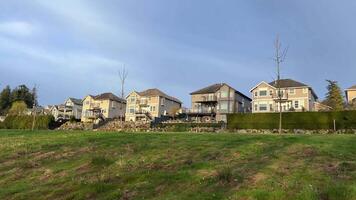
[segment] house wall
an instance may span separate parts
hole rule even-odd
[[[347,101],[348,103],[352,103],[353,100],[356,99],[356,90],[348,90],[347,92],[346,90],[347,96]]]
[[[91,96],[88,96],[83,100],[82,115],[81,121],[86,122],[92,122],[92,119],[90,119],[90,112],[89,110],[95,107],[97,107],[101,109],[101,113],[104,118],[107,119],[111,119],[115,118],[124,117],[125,116],[126,104],[121,102],[113,101],[108,99],[98,100],[93,99]]]
[[[136,92],[132,92],[127,98],[126,118],[125,116],[126,121],[136,121],[137,117],[137,116],[136,112],[143,111],[149,113],[149,114],[152,118],[164,116],[165,115],[170,116],[174,116],[174,115],[173,111],[178,110],[182,107],[181,106],[180,104],[159,96],[141,96],[137,93]],[[145,102],[144,106],[143,104],[142,106],[141,102]],[[130,100],[134,98],[134,101]]]
[[[280,88],[283,93],[288,95],[288,102],[282,103],[282,111],[289,111],[290,108],[294,108],[296,112],[297,111],[314,111],[315,109],[314,104],[316,100],[310,88],[306,87],[298,87],[294,88]],[[252,113],[265,112],[279,112],[279,103],[274,100],[277,98],[278,90],[266,83],[262,83],[251,91],[253,101],[252,102]],[[261,95],[265,92],[267,90],[266,95]]]

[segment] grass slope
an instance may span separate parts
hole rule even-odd
[[[269,135],[205,134],[130,134],[87,132],[58,132],[42,131],[33,133],[24,131],[0,131],[0,199],[193,199],[255,199],[260,200],[277,199],[306,199],[337,200],[356,199],[356,135],[330,135],[326,136],[288,135],[283,136]]]

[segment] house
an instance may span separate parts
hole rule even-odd
[[[251,112],[251,99],[245,95],[225,83],[217,83],[219,84],[214,84],[191,93],[190,92],[191,98],[192,106],[191,110],[187,113],[189,118],[194,120],[203,122],[220,121],[227,122],[227,114],[232,113],[244,113]]]
[[[154,118],[159,118],[166,117],[170,118],[174,117],[181,108],[182,102],[178,99],[174,97],[168,95],[158,89],[154,88],[155,89],[150,89],[140,92],[133,91],[127,96],[126,117],[126,121],[150,121],[156,119]]]
[[[72,118],[72,117],[77,120],[79,120],[81,119],[82,109],[82,100],[80,99],[73,98],[69,98],[63,103],[65,104],[55,105],[50,107],[50,112],[54,117],[56,121],[61,120],[68,120]]]
[[[251,89],[250,91],[252,95],[252,103],[253,113],[266,112],[279,112],[281,104],[282,112],[293,111],[315,111],[315,102],[319,99],[311,87],[303,83],[290,79],[281,79],[279,82],[275,81],[268,83],[263,81]],[[280,95],[278,95],[278,85],[280,88]]]
[[[350,104],[356,103],[356,85],[353,86],[345,90],[347,103]]]
[[[111,93],[104,93],[95,96],[91,95],[86,96],[83,100],[83,104],[81,121],[84,122],[95,122],[95,123],[101,120],[102,121],[109,119],[120,118],[124,118],[125,114],[126,104],[126,100],[122,99]]]
[[[317,102],[314,103],[314,111],[320,112],[331,111],[332,109],[333,108],[322,103],[317,101]]]

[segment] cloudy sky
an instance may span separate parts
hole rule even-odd
[[[282,67],[282,78],[292,78],[312,86],[320,97],[324,97],[326,84],[325,79],[338,80],[342,89],[356,84],[356,1],[350,0],[339,1],[331,0],[316,1],[304,0],[227,0],[221,1],[207,0],[52,0],[0,0],[0,89],[9,84],[12,88],[21,84],[39,85],[39,100],[42,105],[61,103],[69,96],[80,98],[88,94],[96,94],[109,91],[119,95],[120,88],[118,71],[124,64],[129,72],[126,91],[158,88],[183,100],[186,107],[190,106],[189,93],[195,90],[213,83],[224,82],[249,95],[249,89],[263,80],[270,81],[275,78],[275,66],[272,59],[274,51],[273,42],[278,33],[284,45],[289,47],[287,58]]]

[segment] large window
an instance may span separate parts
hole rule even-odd
[[[289,94],[294,95],[295,93],[295,89],[291,88],[293,89],[289,89]]]
[[[267,90],[260,90],[259,92],[259,96],[267,96]]]
[[[259,106],[259,110],[262,111],[267,111],[267,104],[260,104]]]
[[[221,102],[220,105],[220,111],[228,111],[228,102]]]

